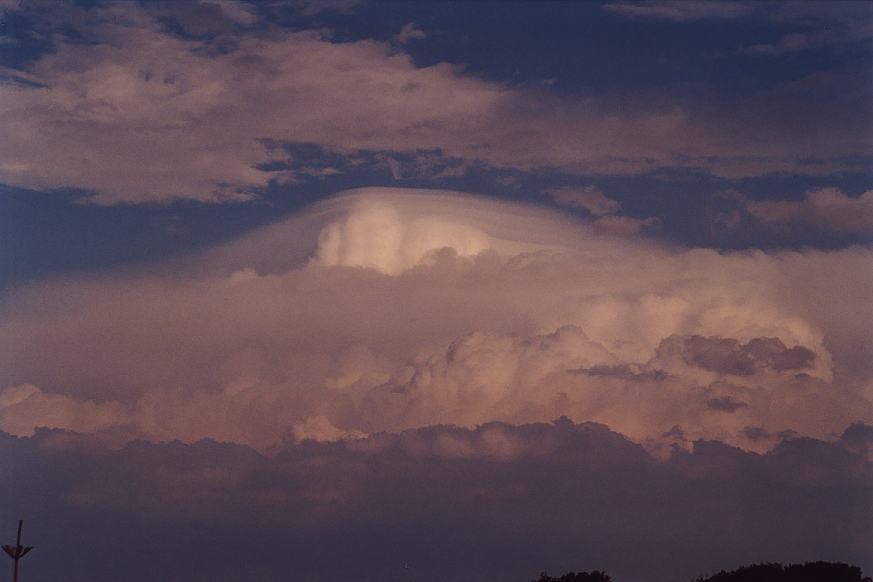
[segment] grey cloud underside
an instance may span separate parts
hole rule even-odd
[[[815,359],[814,352],[802,346],[796,346],[789,349],[777,338],[754,338],[745,343],[732,339],[695,336],[679,337],[673,336],[662,342],[658,349],[658,353],[669,354],[678,351],[686,363],[711,371],[741,376],[747,376],[762,368],[771,368],[778,371],[810,369]]]
[[[678,451],[668,462],[656,461],[637,445],[601,425],[560,422],[519,426],[491,423],[473,430],[435,426],[331,445],[308,442],[286,447],[274,457],[263,457],[247,447],[204,441],[192,445],[132,443],[120,450],[103,449],[87,437],[43,429],[30,439],[0,435],[0,454],[8,470],[0,471],[0,485],[10,501],[0,505],[0,521],[26,516],[28,539],[39,548],[27,559],[27,577],[88,582],[110,580],[186,582],[231,582],[247,576],[263,580],[384,580],[525,581],[543,570],[606,569],[618,580],[676,580],[750,561],[841,560],[872,570],[870,516],[873,511],[873,463],[867,460],[873,441],[873,426],[856,424],[835,442],[790,438],[762,456],[710,441],[698,441],[691,452]]]

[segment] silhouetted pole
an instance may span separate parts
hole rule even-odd
[[[31,546],[22,546],[21,541],[22,534],[23,520],[19,520],[16,545],[15,546],[7,545],[2,546],[4,551],[14,560],[14,569],[13,582],[18,582],[19,578],[19,560],[34,548]]]

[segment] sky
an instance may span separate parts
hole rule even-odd
[[[38,547],[23,563],[23,579],[168,581],[225,580],[531,580],[541,572],[605,569],[619,582],[683,580],[757,561],[843,560],[873,572],[873,126],[873,3],[610,0],[599,2],[391,2],[348,0],[138,2],[1,0],[0,5],[0,478],[0,535],[11,538],[18,519],[25,519],[25,541]]]

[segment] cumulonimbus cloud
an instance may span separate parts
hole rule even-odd
[[[192,257],[97,275],[51,279],[8,290],[0,303],[0,347],[5,355],[0,372],[0,428],[22,435],[40,425],[133,437],[193,441],[206,436],[269,448],[287,439],[335,439],[442,423],[469,426],[495,420],[516,423],[550,420],[564,414],[576,421],[598,421],[656,448],[677,427],[686,438],[717,438],[758,451],[786,430],[822,438],[838,433],[853,421],[871,421],[870,278],[871,252],[863,247],[832,252],[732,253],[663,247],[654,242],[598,235],[585,222],[557,212],[449,192],[369,188],[333,198],[301,214]]]

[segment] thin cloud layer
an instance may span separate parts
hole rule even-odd
[[[609,2],[604,5],[604,10],[623,16],[637,18],[648,18],[680,22],[711,19],[733,19],[743,17],[754,13],[755,9],[753,3],[728,1],[720,2],[710,2],[703,0],[650,0],[648,1],[629,1]]]
[[[756,219],[768,227],[774,228],[809,227],[820,230],[859,235],[873,235],[873,189],[855,197],[850,197],[835,187],[808,192],[803,201],[754,201],[739,197],[744,209]]]
[[[656,449],[681,431],[684,439],[716,438],[755,450],[766,450],[784,430],[827,439],[853,422],[873,420],[870,339],[870,251],[721,254],[711,251],[662,248],[652,242],[599,235],[586,223],[555,212],[445,192],[363,189],[327,201],[302,214],[190,258],[102,275],[47,280],[8,291],[0,304],[0,346],[6,357],[0,370],[0,429],[22,436],[38,425],[151,439],[192,441],[209,437],[271,449],[284,440],[344,438],[442,423],[470,426],[496,420],[519,423],[549,420],[565,414],[576,421],[596,420]],[[829,301],[836,288],[843,300]]]
[[[50,37],[56,49],[39,57],[24,70],[5,70],[0,88],[0,130],[3,134],[0,183],[40,190],[80,188],[91,201],[103,204],[161,202],[182,198],[206,201],[248,200],[270,183],[299,180],[288,144],[315,144],[355,162],[363,152],[378,152],[390,167],[394,155],[443,157],[488,167],[533,170],[548,168],[580,174],[635,174],[667,168],[694,170],[732,178],[779,172],[814,174],[862,168],[859,157],[870,156],[869,88],[864,75],[844,72],[802,78],[765,93],[707,105],[661,96],[598,95],[582,97],[502,84],[466,74],[461,66],[443,63],[420,68],[392,43],[373,40],[335,42],[326,31],[248,30],[243,25],[252,15],[235,4],[220,4],[220,12],[235,27],[211,40],[170,34],[162,20],[172,13],[156,14],[131,2],[70,11],[69,24],[78,35]],[[835,98],[833,85],[849,87]]]
[[[583,208],[595,216],[614,214],[620,211],[621,207],[620,203],[604,195],[603,192],[594,186],[587,186],[578,188],[568,187],[556,189],[547,193],[558,205],[570,207],[578,207]]]

